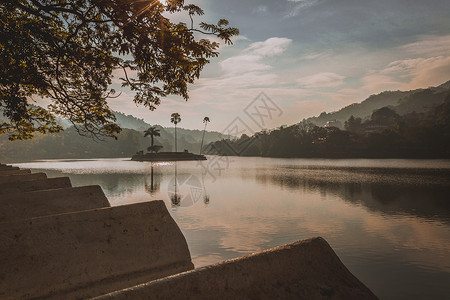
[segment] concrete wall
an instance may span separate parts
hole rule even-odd
[[[40,179],[46,179],[47,177],[45,173],[34,173],[30,174],[24,174],[5,176],[0,176],[0,184],[7,183],[18,182],[35,180]]]
[[[161,279],[96,298],[97,300],[154,299],[306,299],[377,299],[375,295],[348,271],[325,240],[321,238],[315,238],[279,247],[217,264]]]
[[[25,219],[42,216],[58,214],[105,207],[109,207],[110,205],[100,186],[91,186],[75,187],[27,192],[3,195],[0,198],[0,222],[8,222],[16,220]]]
[[[36,180],[19,182],[13,182],[0,184],[0,195],[14,194],[19,193],[33,191],[50,189],[65,188],[71,187],[71,183],[69,177],[58,177],[56,178],[52,178]]]
[[[193,267],[185,238],[167,210],[163,201],[154,201],[144,203],[36,218],[0,224],[0,299],[46,298],[61,299],[77,299],[95,296],[173,274],[192,269]]]

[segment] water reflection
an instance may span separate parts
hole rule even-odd
[[[203,195],[203,201],[205,205],[208,205],[210,202],[210,197],[206,190],[205,179],[205,175],[202,171],[201,177],[202,179]]]
[[[187,207],[195,205],[199,200],[204,199],[206,195],[204,185],[198,178],[198,173],[193,173],[186,170],[180,173],[178,171],[178,162],[175,162],[173,176],[168,185],[168,195],[171,202],[171,206],[174,208],[179,207]],[[209,203],[209,196],[208,201]]]
[[[344,168],[330,170],[293,168],[289,170],[285,168],[276,170],[264,170],[254,173],[254,178],[263,185],[274,184],[292,191],[305,190],[320,193],[324,195],[329,194],[336,195],[343,200],[353,204],[362,205],[372,211],[388,214],[405,214],[428,219],[434,219],[450,223],[450,202],[448,198],[450,190],[450,172],[446,170],[433,169],[429,170],[396,170],[389,172],[384,169],[352,169]]]
[[[150,180],[150,184],[148,184],[147,180],[145,183],[145,190],[152,196],[154,196],[160,189],[161,177],[162,177],[160,172],[159,174],[159,172],[155,174],[154,169],[154,164],[155,163],[151,162],[151,169]]]
[[[175,207],[180,206],[181,201],[181,197],[178,193],[178,181],[177,166],[177,162],[175,162],[174,165],[174,177],[173,181],[170,181],[168,191],[169,191],[169,195],[172,205],[172,207]]]

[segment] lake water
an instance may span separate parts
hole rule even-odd
[[[41,161],[14,165],[45,171],[50,177],[69,176],[74,186],[100,184],[113,206],[159,199],[164,200],[171,214],[181,228],[188,242],[194,264],[198,267],[299,240],[321,235],[328,241],[345,265],[381,299],[450,299],[450,160],[285,159],[208,156],[208,161],[167,163],[134,162],[127,159],[61,160]]]

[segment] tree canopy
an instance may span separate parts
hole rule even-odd
[[[121,130],[114,122],[115,118],[106,100],[117,95],[110,87],[114,71],[120,70],[123,75],[120,79],[123,87],[127,87],[135,93],[134,102],[153,110],[159,105],[162,97],[176,94],[188,100],[187,85],[199,77],[201,71],[210,58],[218,55],[218,43],[201,37],[205,35],[214,35],[230,45],[232,36],[237,35],[239,30],[229,26],[228,21],[223,19],[214,24],[201,23],[195,28],[193,18],[204,13],[200,7],[191,4],[185,5],[183,0],[81,0],[3,0],[0,4],[0,109],[6,121],[0,122],[0,134],[8,134],[10,139],[25,139],[33,137],[34,133],[58,132],[63,129],[56,123],[55,114],[72,122],[79,133],[93,137],[114,136]],[[50,99],[51,103],[46,109],[29,105],[34,96]],[[190,19],[189,24],[170,21],[170,13],[183,13]]]

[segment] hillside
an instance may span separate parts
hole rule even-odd
[[[324,112],[318,116],[305,119],[319,126],[323,126],[328,121],[336,119],[343,124],[350,116],[359,117],[364,120],[369,118],[372,113],[376,110],[386,106],[395,110],[398,114],[402,115],[413,112],[426,112],[434,106],[444,103],[445,98],[450,94],[450,81],[449,81],[439,86],[408,91],[386,91],[376,95],[372,95],[360,103],[353,103],[337,111],[328,113]]]
[[[149,137],[144,137],[144,130],[148,129],[151,125],[142,120],[131,115],[126,115],[119,112],[114,112],[118,123],[123,130],[119,135],[117,140],[107,138],[105,141],[97,142],[85,137],[79,136],[69,122],[58,118],[58,122],[64,126],[65,130],[59,133],[46,135],[37,134],[32,140],[10,142],[6,135],[0,135],[0,159],[7,162],[37,159],[66,158],[90,158],[113,157],[130,157],[136,152],[140,150],[146,150],[151,144]],[[194,153],[199,153],[203,131],[177,128],[177,151],[187,150]],[[174,151],[174,127],[165,128],[159,125],[155,125],[160,131],[160,137],[155,137],[155,144],[164,146],[161,151]],[[223,139],[221,133],[206,131],[204,143],[205,146],[209,143]],[[0,121],[7,121],[0,113]]]
[[[45,135],[39,134],[30,140],[18,141],[10,142],[6,135],[0,135],[0,158],[2,161],[11,162],[28,161],[38,159],[77,158],[102,158],[125,157],[130,157],[147,142],[143,135],[134,130],[124,129],[119,135],[117,140],[110,138],[100,142],[79,135],[73,127],[70,127],[59,133]]]

